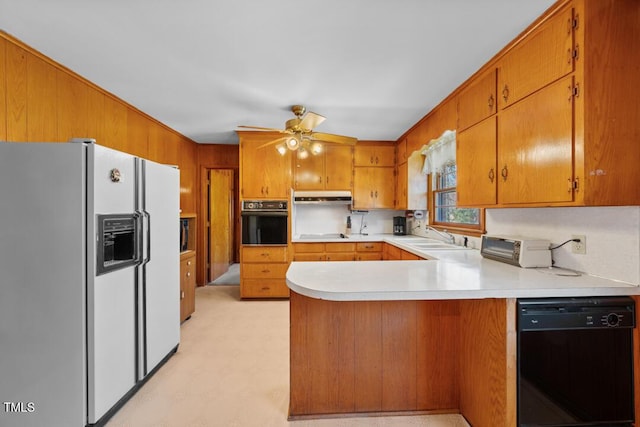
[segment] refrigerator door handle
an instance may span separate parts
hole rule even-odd
[[[137,210],[134,212],[135,228],[135,242],[136,246],[135,251],[135,265],[141,265],[143,262],[143,241],[142,237],[143,219],[143,215],[141,211]]]
[[[143,263],[144,264],[148,263],[151,259],[151,216],[149,212],[145,211],[143,211],[143,215],[147,218],[146,239],[147,253]]]

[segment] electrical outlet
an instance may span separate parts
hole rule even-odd
[[[572,239],[578,239],[581,241],[577,242],[572,242],[572,253],[577,254],[586,254],[586,236],[584,235],[572,235]]]

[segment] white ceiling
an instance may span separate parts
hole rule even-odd
[[[395,140],[450,93],[555,2],[549,0],[317,0],[313,2],[295,0],[0,0],[0,29],[17,38],[188,137],[200,143],[237,143],[235,130],[239,124],[281,128],[292,115],[290,106],[303,103],[308,109],[328,118],[316,130],[370,140]]]

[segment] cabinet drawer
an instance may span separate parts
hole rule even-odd
[[[289,290],[284,279],[243,279],[241,285],[241,298],[276,298],[280,297],[284,298],[289,297]]]
[[[382,250],[382,243],[380,242],[361,242],[356,244],[356,250],[359,252],[381,252]]]
[[[325,251],[328,252],[354,252],[356,249],[356,244],[354,243],[326,243],[325,246]]]
[[[382,252],[361,252],[363,253],[358,253],[356,256],[356,260],[359,261],[376,261],[381,260],[383,259],[382,254]]]
[[[294,261],[324,261],[326,260],[326,256],[324,252],[314,253],[297,253],[297,251],[294,255]]]
[[[326,254],[326,260],[329,261],[354,261],[355,259],[355,253],[353,252],[332,252]]]
[[[243,247],[243,262],[287,262],[287,247],[274,247],[259,246],[255,247]]]
[[[268,278],[283,279],[285,276],[289,265],[285,263],[243,263],[241,266],[241,274],[242,278],[253,278],[257,279]]]
[[[324,243],[295,243],[293,246],[295,253],[311,253],[324,252],[325,248]]]

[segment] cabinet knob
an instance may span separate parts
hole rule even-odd
[[[379,163],[379,159],[377,155],[375,158],[375,164],[378,164]]]
[[[372,190],[370,193],[370,197],[373,198],[374,196],[374,194]]]
[[[192,276],[191,275],[191,272],[187,272],[186,275],[188,277]]]
[[[185,292],[183,291],[181,291],[180,295],[180,299],[184,299],[185,297]]]
[[[191,261],[187,261],[187,265],[190,266],[191,265]]]
[[[492,110],[495,102],[493,95],[491,94],[488,99],[488,107],[491,111]]]
[[[264,273],[268,273],[271,271],[268,269],[264,269],[260,272]]]
[[[505,85],[502,92],[503,98],[506,103],[509,97],[509,90],[508,85],[505,84]]]
[[[488,174],[491,184],[492,183],[494,182],[495,175],[494,170],[495,169],[491,168]]]
[[[374,156],[371,156],[370,161],[371,164],[374,164]]]
[[[378,192],[376,189],[375,194],[375,198],[378,198]]]
[[[508,169],[506,164],[502,169],[501,172],[501,176],[503,177],[503,181],[506,181],[508,176]]]

